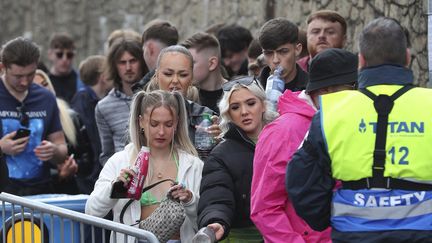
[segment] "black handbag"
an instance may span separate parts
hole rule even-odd
[[[180,202],[179,200],[173,199],[169,192],[166,198],[162,200],[160,204],[156,210],[148,217],[146,219],[139,222],[139,228],[152,232],[158,239],[161,243],[166,242],[171,239],[174,234],[178,232],[186,217],[184,206]],[[158,185],[163,182],[170,181],[176,184],[175,180],[169,179],[164,179],[146,187],[142,191],[144,192]],[[124,214],[126,210],[134,200],[132,199],[125,204],[120,214],[120,222],[123,223]]]

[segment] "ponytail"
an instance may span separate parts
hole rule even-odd
[[[188,125],[187,118],[188,116],[187,111],[185,106],[185,102],[187,102],[180,92],[174,90],[173,94],[177,102],[178,108],[178,122],[175,137],[174,135],[175,140],[175,144],[185,151],[196,156],[198,156],[198,154],[196,150],[189,137],[188,130]]]
[[[129,123],[129,132],[130,140],[134,145],[134,152],[137,154],[139,150],[140,150],[142,145],[146,145],[147,143],[147,139],[144,134],[141,133],[141,128],[139,122],[139,118],[140,114],[142,117],[142,105],[144,98],[148,95],[143,91],[139,91],[134,97],[131,106],[130,116]]]

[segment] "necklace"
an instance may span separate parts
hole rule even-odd
[[[169,164],[165,164],[167,165],[163,168],[157,168],[157,169],[153,167],[154,175],[157,179],[158,180],[162,179],[164,176],[164,170],[165,172],[166,176],[170,177],[171,172],[170,171]],[[156,159],[150,158],[150,164],[154,166],[154,165],[158,164],[162,164],[163,163],[158,163]],[[164,160],[169,161],[170,161],[170,158],[167,158]],[[173,158],[176,162],[175,156],[173,154]],[[176,170],[177,168],[177,163],[175,162],[174,163],[176,166]],[[176,171],[175,173],[177,173]],[[167,166],[169,167],[166,167]]]
[[[164,175],[164,168],[159,168],[158,169],[154,168],[153,169],[154,177],[158,178],[156,179],[158,180],[162,179]],[[165,168],[165,169],[169,169],[167,168]],[[166,174],[166,171],[165,172]]]

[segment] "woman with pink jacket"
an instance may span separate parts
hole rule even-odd
[[[317,232],[312,230],[296,213],[285,189],[285,177],[286,167],[292,156],[302,142],[309,128],[310,123],[316,110],[309,96],[302,92],[293,92],[286,90],[279,100],[278,106],[280,117],[265,127],[261,133],[255,151],[252,183],[251,190],[251,218],[263,236],[266,242],[277,243],[277,242],[284,243],[288,242],[292,243],[313,242],[331,242],[330,233],[329,229],[323,232]]]

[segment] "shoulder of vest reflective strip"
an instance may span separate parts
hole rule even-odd
[[[428,200],[426,201],[410,205],[399,206],[377,207],[362,207],[354,206],[338,203],[332,203],[332,217],[344,216],[347,217],[355,217],[373,220],[388,219],[401,219],[405,218],[410,217],[420,216],[432,213],[432,200]]]

